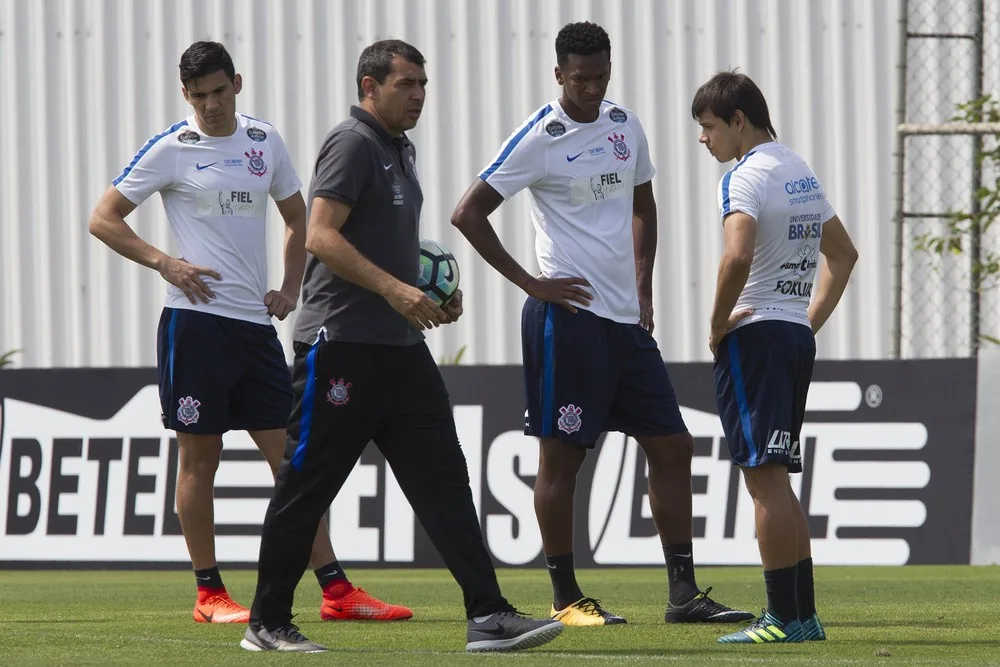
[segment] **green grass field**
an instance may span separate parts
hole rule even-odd
[[[253,654],[238,648],[243,626],[194,624],[191,615],[194,597],[193,577],[186,572],[0,572],[0,665],[233,664],[456,665],[646,664],[677,663],[692,665],[721,663],[939,665],[1000,665],[1000,567],[908,567],[900,568],[817,568],[817,598],[829,638],[826,642],[771,646],[721,646],[714,641],[719,634],[739,626],[666,626],[662,619],[665,591],[664,572],[651,569],[615,569],[580,571],[582,588],[630,621],[627,625],[596,629],[568,628],[554,643],[524,653],[467,655],[464,651],[465,629],[458,588],[445,570],[351,570],[352,581],[384,599],[409,605],[415,612],[413,620],[393,623],[331,623],[318,620],[319,590],[311,573],[304,577],[296,599],[296,620],[306,635],[331,649],[329,653],[313,655]],[[713,597],[737,607],[758,610],[765,601],[759,568],[702,568],[698,583],[714,586]],[[499,573],[504,592],[522,611],[538,616],[547,612],[549,585],[545,571],[507,569]],[[251,601],[255,572],[229,571],[223,573],[233,597],[247,605]]]

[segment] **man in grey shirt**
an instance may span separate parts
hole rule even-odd
[[[331,130],[320,150],[308,201],[311,205],[306,237],[307,259],[302,304],[294,335],[294,405],[289,424],[286,453],[264,521],[251,623],[240,646],[255,651],[323,652],[326,648],[305,638],[291,622],[294,590],[304,572],[316,526],[350,474],[368,442],[373,440],[385,457],[415,513],[463,591],[467,622],[467,651],[517,650],[543,645],[560,634],[564,624],[551,619],[533,620],[519,614],[501,593],[472,498],[466,460],[460,448],[447,390],[421,331],[457,320],[463,312],[460,291],[441,309],[418,288],[419,224],[422,196],[415,169],[415,151],[404,132],[415,127],[423,106],[426,81],[423,55],[409,44],[393,40],[376,42],[362,52],[356,72],[360,105],[351,108],[351,117]]]

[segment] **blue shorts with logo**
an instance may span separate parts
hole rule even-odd
[[[670,435],[687,432],[666,367],[653,337],[637,324],[618,323],[581,309],[574,314],[561,307],[529,297],[522,308],[522,351],[527,404],[525,434],[553,438],[592,449],[605,431],[618,431],[634,437]]]
[[[187,309],[164,308],[158,325],[157,360],[162,421],[166,428],[191,434],[221,434],[231,430],[266,430],[286,428],[292,405],[292,388],[290,372],[274,327]]]
[[[717,406],[733,462],[742,467],[754,467],[769,463],[781,463],[788,467],[789,472],[802,472],[802,462],[799,441],[816,353],[815,339],[811,328],[803,324],[774,320],[764,320],[738,327],[726,335],[719,344],[714,369]]]

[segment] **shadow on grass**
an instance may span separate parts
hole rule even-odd
[[[823,621],[824,628],[890,628],[913,629],[938,628],[965,628],[969,626],[969,622],[958,619],[941,619],[935,620],[919,619],[875,619],[863,621]]]

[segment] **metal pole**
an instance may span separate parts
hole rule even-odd
[[[970,212],[973,217],[969,252],[970,258],[970,355],[974,357],[978,356],[981,328],[980,314],[981,300],[981,229],[978,217],[981,211],[981,205],[978,193],[982,183],[982,169],[981,165],[983,142],[983,136],[976,133],[973,137],[972,164],[972,194]],[[973,99],[978,100],[983,96],[984,14],[984,0],[979,0],[975,4],[974,22],[973,85]]]
[[[905,135],[898,129],[906,122],[906,104],[908,21],[908,12],[909,0],[901,0],[900,5],[898,58],[897,67],[897,100],[895,112],[897,130],[894,149],[896,185],[894,222],[895,236],[891,282],[891,311],[892,321],[890,341],[890,356],[897,359],[901,357],[902,319],[903,236],[904,218],[905,174]]]

